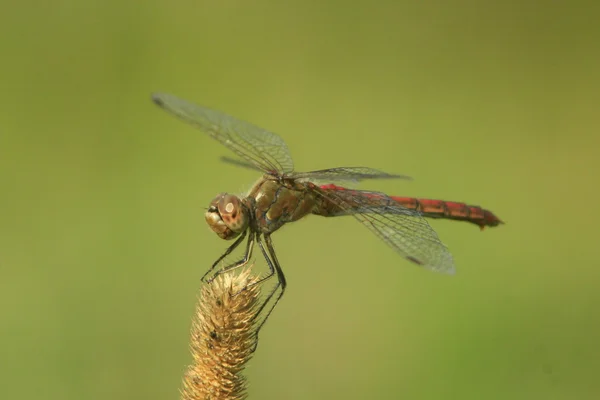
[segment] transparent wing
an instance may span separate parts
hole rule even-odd
[[[340,167],[336,168],[326,169],[306,172],[295,172],[287,176],[300,181],[328,181],[326,182],[342,181],[355,183],[368,179],[398,179],[413,180],[410,176],[388,173],[375,169],[367,167]],[[230,157],[222,156],[220,161],[240,167],[250,169],[258,169],[254,165],[248,162],[231,158]]]
[[[368,179],[403,179],[412,180],[410,176],[391,174],[376,169],[365,167],[339,167],[337,168],[326,169],[307,172],[298,172],[293,174],[292,177],[299,180],[324,181],[340,181],[357,182]]]
[[[279,136],[246,122],[237,119],[224,113],[194,104],[169,94],[157,93],[152,95],[152,100],[162,108],[185,121],[197,127],[215,139],[251,164],[265,172],[289,173],[293,171],[293,162],[286,144]]]
[[[313,188],[312,190],[319,194],[322,200],[320,210],[316,213],[326,216],[333,216],[352,215],[366,227],[374,233],[397,252],[410,261],[431,270],[452,274],[455,272],[455,268],[453,258],[446,246],[442,243],[437,234],[425,219],[420,212],[403,207],[388,196],[382,193],[333,187],[334,188]]]
[[[222,162],[233,165],[239,167],[254,170],[259,172],[263,171],[255,166],[255,165],[243,160],[236,159],[225,156],[221,156],[220,159]]]

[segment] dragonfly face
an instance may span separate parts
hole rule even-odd
[[[239,197],[226,193],[222,193],[215,197],[210,204],[208,209],[205,214],[205,218],[207,223],[216,234],[223,239],[228,240],[234,239],[247,229],[249,222],[249,214],[245,206],[242,202]]]

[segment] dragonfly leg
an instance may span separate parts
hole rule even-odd
[[[263,311],[267,313],[256,330],[257,335],[260,330],[283,295],[287,284],[285,277],[277,259],[270,236],[271,235],[265,234],[264,237],[267,249],[266,250],[259,236],[257,236],[257,241],[266,260],[270,270],[268,275],[247,286],[253,286],[257,284],[260,284],[277,274],[278,281],[261,306],[257,311],[256,315],[257,317],[263,313]],[[280,293],[276,296],[272,305],[265,311],[267,304],[270,303],[275,294],[280,287],[281,289]]]
[[[216,267],[220,262],[234,250],[238,247],[241,242],[243,241],[247,234],[247,231],[244,231],[238,239],[218,258],[206,272],[202,277],[201,280],[207,282],[206,278]]]
[[[245,266],[248,262],[252,256],[253,249],[255,236],[254,232],[250,232],[250,234],[248,238],[247,245],[244,257],[236,262],[227,266],[226,266],[219,270],[212,276],[207,280],[207,284],[211,282],[218,276],[222,274],[237,268]]]

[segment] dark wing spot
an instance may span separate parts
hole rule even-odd
[[[417,259],[413,257],[409,256],[405,257],[410,261],[418,265],[419,265],[423,266],[424,264],[424,263]]]
[[[156,104],[162,107],[164,106],[164,103],[162,99],[156,94],[152,94],[152,101]]]

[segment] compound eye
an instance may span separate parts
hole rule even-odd
[[[218,202],[218,211],[224,223],[233,231],[239,233],[246,229],[247,223],[247,216],[241,200],[236,195],[224,194]]]

